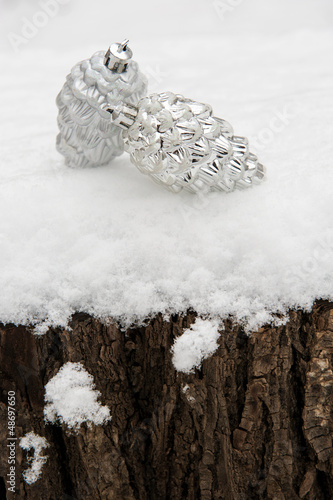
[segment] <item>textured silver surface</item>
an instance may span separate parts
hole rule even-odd
[[[141,172],[148,175],[156,182],[165,186],[174,192],[185,190],[195,192],[207,189],[213,189],[229,192],[235,189],[243,189],[261,181],[264,176],[264,168],[255,155],[249,152],[248,142],[246,138],[234,135],[231,125],[224,120],[214,117],[210,106],[168,92],[159,94],[153,94],[140,100],[136,108],[136,118],[133,114],[133,106],[129,108],[122,104],[112,110],[112,122],[124,129],[125,150],[130,153],[132,163],[138,167]]]
[[[147,93],[147,80],[139,70],[138,65],[135,61],[126,59],[126,65],[123,72],[112,71],[105,64],[106,54],[102,51],[95,53],[92,57],[77,64],[73,67],[56,101],[59,109],[58,118],[59,133],[57,137],[57,150],[64,155],[68,166],[75,167],[88,167],[106,164],[116,156],[122,154],[124,147],[121,130],[110,122],[110,114],[106,110],[109,106],[113,106],[124,100],[131,103],[137,103],[139,99]]]

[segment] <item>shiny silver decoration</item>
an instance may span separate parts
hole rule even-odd
[[[102,51],[96,53],[89,59],[84,60],[73,67],[56,101],[59,109],[58,118],[58,124],[60,132],[57,137],[57,150],[65,156],[66,165],[73,167],[88,167],[102,165],[111,161],[114,157],[123,154],[124,146],[121,130],[110,122],[110,115],[107,109],[111,106],[115,106],[121,102],[137,103],[139,99],[147,93],[147,81],[145,77],[139,70],[138,64],[132,60],[132,52],[128,46],[128,39],[121,44],[112,44],[106,53]]]
[[[106,53],[104,57],[104,64],[111,70],[118,73],[123,73],[127,68],[128,63],[131,59],[133,55],[132,51],[128,46],[129,40],[127,39],[120,44],[115,43],[110,46]]]
[[[153,94],[140,100],[137,106],[122,103],[110,110],[113,123],[124,130],[125,151],[130,153],[131,161],[143,173],[148,175],[156,182],[177,193],[183,189],[192,192],[213,189],[227,192],[248,187],[260,182],[264,176],[264,168],[255,155],[249,152],[248,142],[246,138],[234,135],[231,125],[224,120],[212,116],[212,109],[209,105],[200,103],[169,92],[158,94]]]

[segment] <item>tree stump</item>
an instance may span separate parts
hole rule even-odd
[[[301,499],[316,500],[333,499],[333,303],[319,301],[310,313],[291,311],[288,323],[280,327],[264,327],[248,336],[240,327],[227,320],[220,337],[218,350],[192,374],[177,373],[173,367],[170,350],[176,338],[195,321],[195,313],[172,317],[169,322],[157,315],[146,327],[132,328],[124,332],[115,324],[105,325],[86,314],[76,314],[71,321],[72,331],[51,328],[45,335],[37,337],[25,326],[3,325],[0,332],[1,352],[1,470],[0,497],[37,500],[81,499],[144,500],[184,499],[195,500]],[[67,361],[81,362],[94,379],[97,388],[101,393],[101,403],[111,408],[112,420],[103,426],[81,426],[78,434],[70,433],[66,426],[46,425],[43,418],[44,400],[44,386]],[[45,452],[48,456],[41,478],[34,484],[27,486],[20,473],[28,467],[26,452],[16,445],[16,496],[7,491],[7,391],[16,392],[16,438],[32,431],[46,438],[50,446]]]

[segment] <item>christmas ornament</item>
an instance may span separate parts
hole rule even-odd
[[[121,44],[113,43],[106,53],[102,52],[97,52],[89,59],[84,60],[73,67],[56,101],[59,109],[58,122],[60,132],[57,137],[57,150],[65,156],[67,166],[75,167],[85,167],[101,165],[107,163],[116,156],[122,154],[124,147],[121,130],[110,122],[110,114],[106,109],[117,104],[123,100],[130,103],[136,104],[141,97],[147,94],[147,80],[139,70],[138,64],[132,60],[132,52],[128,46],[128,39]]]
[[[212,189],[229,192],[235,189],[243,189],[261,181],[264,176],[264,168],[255,155],[249,152],[247,138],[234,136],[232,126],[226,121],[212,115],[212,107],[186,98],[180,95],[167,92],[151,95],[141,99],[136,106],[124,102],[109,108],[112,123],[123,129],[123,135],[126,151],[130,153],[131,162],[143,173],[148,175],[155,181],[176,193],[184,189],[191,192]]]

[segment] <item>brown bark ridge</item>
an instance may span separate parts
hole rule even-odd
[[[177,373],[172,364],[170,349],[176,337],[195,320],[195,313],[173,317],[168,321],[157,315],[146,327],[132,328],[124,332],[115,324],[104,325],[96,319],[84,314],[76,314],[71,322],[72,331],[51,328],[43,337],[34,336],[26,327],[7,325],[0,329],[1,361],[1,469],[0,498],[9,498],[53,500],[88,499],[157,500],[170,499],[209,500],[225,499],[230,500],[260,499],[291,500],[296,499],[317,500],[333,498],[333,303],[319,301],[310,313],[291,311],[288,323],[280,327],[264,327],[248,336],[238,327],[227,321],[220,337],[218,350],[191,375]],[[43,420],[44,386],[67,361],[81,362],[94,379],[97,388],[101,393],[101,403],[111,408],[112,420],[103,426],[90,427],[82,426],[78,435],[70,434],[65,426],[45,425]],[[16,434],[18,438],[31,431],[46,437],[50,446],[41,478],[30,487],[22,480],[21,471],[27,468],[26,453],[17,446],[16,495],[6,492],[7,456],[7,392],[16,391],[17,427]]]

